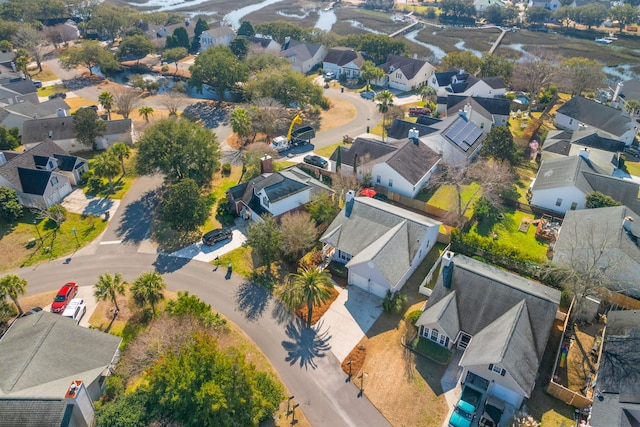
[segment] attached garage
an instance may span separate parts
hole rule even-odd
[[[378,296],[384,298],[386,294],[388,288],[383,285],[355,273],[354,274],[350,269],[349,274],[349,283],[358,287],[370,293]]]
[[[522,396],[519,394],[513,391],[508,388],[494,382],[494,386],[489,394],[512,405],[517,408],[519,407],[522,401]]]

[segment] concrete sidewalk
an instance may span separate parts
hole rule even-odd
[[[62,206],[70,212],[85,215],[89,215],[99,217],[103,215],[108,211],[113,218],[120,204],[120,200],[105,198],[101,198],[93,196],[89,196],[84,193],[82,189],[77,188],[66,196],[62,202]]]
[[[201,241],[172,253],[169,255],[173,256],[192,259],[204,262],[211,262],[216,258],[242,246],[246,240],[246,229],[248,222],[237,217],[232,234],[232,240],[220,242],[214,245],[210,246],[204,244]]]
[[[334,301],[329,309],[316,324],[320,332],[326,332],[331,336],[330,343],[332,352],[341,363],[365,335],[382,312],[382,299],[366,292],[355,286],[350,286],[346,289],[335,286],[339,293],[338,298]]]

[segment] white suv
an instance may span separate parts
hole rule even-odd
[[[69,303],[62,314],[63,317],[71,318],[71,319],[75,320],[78,325],[81,319],[84,315],[86,311],[86,304],[82,298],[73,298]]]

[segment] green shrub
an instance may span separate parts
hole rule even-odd
[[[9,223],[17,221],[21,217],[23,213],[23,208],[19,201],[16,191],[7,187],[0,187],[0,217]]]
[[[100,178],[95,176],[91,176],[87,181],[87,188],[88,192],[95,194],[100,192],[104,187],[104,181]]]
[[[393,292],[390,290],[388,290],[383,301],[382,305],[384,312],[395,313],[400,313],[404,307],[407,301],[407,297],[399,292]]]
[[[224,163],[221,168],[221,171],[222,175],[227,176],[228,176],[232,173],[231,172],[232,167],[230,163]]]
[[[415,327],[417,321],[422,314],[424,312],[421,310],[414,310],[407,314],[406,319],[408,321]]]

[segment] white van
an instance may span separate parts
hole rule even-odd
[[[86,311],[86,304],[82,298],[73,298],[69,303],[62,314],[63,317],[71,318],[71,319],[75,320],[78,325],[81,319],[84,315]]]

